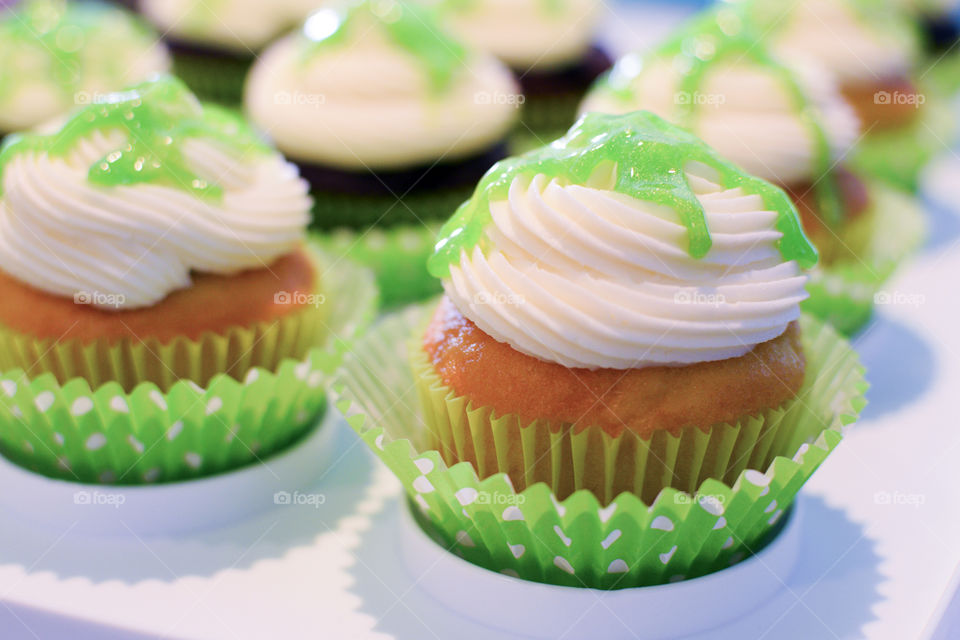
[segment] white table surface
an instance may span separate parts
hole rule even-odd
[[[7,513],[0,523],[0,637],[5,639],[264,638],[464,638],[513,638],[447,611],[422,591],[400,558],[399,532],[400,486],[344,424],[338,423],[334,458],[311,491],[324,497],[322,506],[276,506],[261,495],[251,509],[260,512],[236,524],[191,535],[152,536],[124,523],[123,505],[112,515],[124,528],[120,535],[93,535],[65,519],[38,524]],[[803,533],[799,565],[776,597],[734,624],[697,636],[697,640],[761,638],[867,638],[878,640],[958,637],[956,591],[960,558],[960,434],[957,403],[960,398],[960,250],[960,216],[942,211],[933,214],[933,240],[921,256],[891,282],[888,289],[908,304],[884,306],[855,342],[870,370],[870,405],[861,420],[803,491]],[[641,22],[632,9],[610,20],[614,42],[629,42],[631,30],[660,33],[672,17],[665,13]],[[624,628],[611,619],[608,629],[571,629],[567,637],[643,638],[642,630]],[[941,181],[960,203],[960,158]],[[0,492],[23,502],[26,485],[0,488]]]

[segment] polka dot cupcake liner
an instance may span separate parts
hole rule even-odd
[[[852,335],[869,321],[875,304],[888,304],[896,293],[884,290],[884,284],[891,276],[899,264],[918,249],[926,236],[926,215],[918,200],[911,195],[874,180],[869,187],[875,205],[867,215],[872,217],[867,227],[868,237],[864,239],[855,259],[848,259],[825,266],[819,266],[813,270],[807,288],[810,297],[800,305],[804,311],[829,323],[844,335]]]
[[[338,257],[342,256],[368,267],[374,272],[380,292],[382,308],[387,309],[433,297],[441,291],[440,281],[429,274],[426,267],[427,261],[433,251],[440,223],[415,223],[388,228],[373,228],[365,230],[340,229],[324,234],[315,234],[314,241],[330,255]]]
[[[408,343],[423,327],[433,304],[411,307],[385,319],[352,347],[333,383],[333,398],[353,428],[401,481],[425,530],[452,552],[482,567],[516,577],[553,584],[608,589],[653,585],[699,576],[730,566],[758,550],[770,538],[801,487],[842,439],[842,427],[855,421],[864,404],[864,371],[851,347],[828,326],[807,315],[801,320],[808,375],[795,406],[785,410],[782,420],[801,421],[780,444],[776,441],[789,431],[782,429],[767,449],[789,451],[784,455],[758,455],[732,476],[732,483],[706,478],[689,492],[670,487],[662,489],[649,503],[630,491],[601,502],[593,491],[582,489],[560,501],[547,482],[537,482],[519,491],[504,472],[480,476],[469,461],[449,465],[432,443],[430,420],[421,404],[411,398],[413,390],[432,383],[418,379],[409,361]],[[668,467],[677,468],[689,463],[678,458]],[[700,474],[682,472],[684,478]]]
[[[274,368],[253,367],[237,378],[218,373],[204,387],[189,379],[178,380],[165,391],[152,382],[142,382],[127,392],[116,380],[92,385],[86,377],[75,377],[61,384],[51,372],[29,377],[20,369],[0,372],[0,453],[17,464],[47,476],[86,483],[136,484],[181,480],[219,473],[261,460],[298,439],[314,426],[326,405],[325,389],[349,342],[371,322],[375,313],[377,296],[372,274],[348,261],[337,261],[324,255],[323,283],[328,312],[324,318],[325,338],[301,360],[286,357]],[[238,339],[250,350],[258,337],[252,332],[244,336],[223,337],[196,351],[170,353],[171,357],[186,357],[201,360],[232,352],[228,342]]]
[[[957,135],[957,126],[949,103],[936,96],[935,90],[924,94],[929,99],[921,108],[921,114],[913,123],[905,127],[871,131],[859,141],[851,159],[851,167],[866,175],[878,178],[898,187],[912,192],[917,190],[920,173],[925,165],[941,152],[952,147]]]

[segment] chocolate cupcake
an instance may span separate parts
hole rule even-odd
[[[342,227],[360,230],[376,225],[402,231],[423,229],[424,223],[445,219],[470,193],[475,182],[505,153],[505,139],[517,116],[516,86],[509,70],[492,56],[466,48],[434,24],[428,11],[413,4],[360,2],[316,12],[299,31],[269,46],[251,72],[246,89],[245,106],[253,122],[269,135],[283,152],[300,165],[302,175],[310,181],[315,201],[314,228],[326,230]],[[425,261],[431,244],[426,240],[416,258],[419,280],[426,280]],[[389,289],[386,296],[401,300],[406,293]]]

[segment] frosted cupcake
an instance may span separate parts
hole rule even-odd
[[[588,113],[561,140],[496,165],[442,231],[429,269],[443,280],[444,298],[388,320],[357,345],[343,365],[341,407],[360,434],[402,480],[420,513],[446,548],[487,568],[534,580],[601,588],[656,584],[717,570],[758,544],[784,514],[799,487],[840,438],[835,428],[855,415],[862,389],[855,357],[831,329],[801,313],[807,269],[817,260],[787,193],[728,162],[694,136],[646,111],[619,116]],[[419,413],[383,405],[413,379],[421,398]],[[403,375],[394,355],[404,333],[409,338],[409,363]],[[378,362],[375,381],[368,372]]]
[[[805,228],[820,252],[822,268],[850,281],[842,292],[834,281],[829,296],[820,287],[823,270],[816,271],[811,299],[805,306],[848,332],[858,328],[869,316],[876,287],[891,272],[895,263],[916,244],[919,214],[914,203],[878,184],[868,183],[847,168],[847,156],[859,135],[859,124],[853,110],[840,94],[831,76],[815,65],[798,63],[789,68],[770,53],[732,9],[707,14],[683,28],[666,43],[646,55],[630,54],[618,61],[611,73],[598,82],[584,103],[583,110],[617,114],[645,108],[687,128],[750,173],[780,185],[791,195],[800,213]],[[898,251],[891,251],[886,235],[893,224],[911,231],[902,235]]]
[[[0,297],[0,368],[4,397],[0,446],[16,460],[22,456],[43,472],[101,480],[105,471],[117,480],[118,460],[141,466],[128,437],[142,444],[151,429],[175,427],[177,443],[200,448],[218,433],[229,443],[231,428],[248,438],[245,452],[229,446],[211,452],[205,465],[180,457],[155,473],[166,479],[212,472],[253,457],[252,441],[266,454],[303,432],[323,405],[322,389],[308,393],[306,383],[326,344],[350,334],[332,335],[345,314],[333,300],[340,285],[330,281],[323,258],[304,243],[311,201],[295,167],[257,139],[242,121],[217,108],[202,106],[178,79],[161,77],[101,98],[73,113],[59,128],[48,133],[9,136],[0,155]],[[64,466],[48,458],[91,437],[95,446],[78,446]],[[359,312],[371,305],[362,277],[353,283]],[[214,404],[196,415],[183,402],[200,403],[205,398]],[[105,451],[107,440],[122,453]],[[302,362],[303,382],[293,372]],[[259,390],[243,385],[261,379]],[[105,459],[78,457],[88,451]],[[146,410],[139,398],[153,399]],[[152,479],[134,474],[127,481]],[[250,401],[264,404],[253,412]]]
[[[405,3],[360,2],[319,11],[308,19],[301,30],[268,47],[252,70],[246,87],[245,108],[252,121],[273,139],[280,150],[299,164],[302,174],[310,181],[316,202],[314,224],[321,229],[412,226],[421,230],[425,221],[445,219],[469,194],[478,178],[505,153],[505,139],[518,115],[516,86],[508,69],[490,55],[469,50],[443,32],[424,9]],[[416,267],[421,279],[425,279],[424,263],[431,243],[424,238]]]
[[[298,25],[319,3],[315,0],[271,0],[267,2],[253,0],[139,0],[139,8],[142,14],[160,30],[173,51],[176,72],[203,99],[234,105],[240,103],[244,78],[257,53],[272,41]]]
[[[157,35],[130,14],[121,9],[94,3],[80,3],[51,0],[30,0],[0,13],[0,135],[18,130],[31,128],[90,101],[96,96],[145,79],[154,73],[166,71],[169,66],[169,57],[165,47],[157,42]]]
[[[843,93],[857,111],[864,136],[855,159],[857,166],[904,188],[913,189],[920,169],[943,145],[940,139],[949,140],[951,125],[939,110],[934,96],[928,94],[914,77],[914,70],[920,59],[919,39],[910,19],[893,5],[871,4],[867,9],[850,0],[804,0],[784,7],[782,3],[761,0],[743,5],[748,15],[759,23],[771,50],[787,61],[812,59],[836,75]]]
[[[576,106],[592,82],[611,65],[611,60],[596,42],[597,23],[601,14],[602,2],[594,0],[433,0],[446,26],[471,45],[494,54],[511,67],[519,79],[525,99],[522,134],[528,127],[537,137],[557,135],[568,128],[576,116]]]

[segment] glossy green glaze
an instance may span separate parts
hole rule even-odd
[[[679,73],[678,96],[687,96],[686,100],[675,99],[676,111],[669,116],[671,121],[696,131],[696,121],[703,108],[692,97],[699,94],[710,71],[720,64],[731,62],[762,67],[775,77],[791,98],[797,114],[807,126],[815,145],[813,173],[816,177],[816,191],[822,213],[828,222],[836,225],[843,217],[842,202],[832,170],[832,152],[824,124],[818,111],[806,94],[794,72],[770,53],[747,13],[741,10],[745,5],[731,5],[707,12],[690,22],[670,39],[645,57],[634,54],[624,56],[600,82],[602,88],[624,104],[642,104],[642,96],[636,95],[635,80],[652,60],[670,60],[673,68]]]
[[[188,139],[197,138],[211,139],[244,153],[251,151],[260,153],[270,150],[240,117],[222,108],[201,105],[180,80],[169,76],[161,77],[136,85],[125,91],[111,94],[74,112],[59,130],[50,134],[20,134],[8,136],[0,150],[0,186],[7,163],[19,154],[41,152],[53,157],[63,157],[76,148],[77,143],[97,132],[108,134],[115,131],[127,133],[124,144],[101,158],[90,167],[88,178],[92,183],[108,187],[146,183],[161,184],[186,190],[196,196],[218,198],[223,194],[221,188],[194,174],[189,168],[183,153],[183,145]]]
[[[467,53],[463,45],[447,35],[436,21],[432,10],[414,4],[395,0],[385,3],[372,0],[359,0],[342,7],[322,9],[314,14],[305,22],[302,33],[310,45],[306,50],[305,60],[334,46],[346,42],[351,32],[358,32],[361,37],[367,27],[364,22],[380,26],[395,45],[418,60],[427,76],[432,89],[439,92],[449,88],[458,72],[462,69]]]
[[[113,30],[109,35],[114,38],[121,37],[116,31],[119,18],[132,36],[142,37],[146,43],[153,40],[148,27],[128,13],[105,4],[70,2],[63,0],[27,0],[16,7],[0,13],[0,97],[5,96],[17,86],[22,64],[16,59],[28,51],[48,58],[48,69],[54,80],[67,92],[75,91],[81,78],[82,66],[81,52],[86,44],[104,36],[107,29]],[[121,78],[128,65],[119,51],[101,71],[109,77]]]
[[[795,260],[805,268],[816,264],[817,254],[801,229],[796,209],[787,195],[778,187],[747,174],[723,158],[695,136],[649,112],[635,112],[620,116],[592,113],[584,115],[564,137],[547,146],[498,163],[482,179],[471,199],[463,204],[443,229],[428,267],[434,277],[446,277],[452,264],[459,262],[462,251],[471,249],[481,243],[487,226],[491,220],[490,207],[492,202],[506,199],[511,184],[517,178],[531,180],[540,173],[566,184],[587,184],[597,168],[607,164],[615,169],[614,191],[643,200],[675,208],[689,235],[688,251],[693,258],[703,258],[713,245],[702,206],[687,181],[684,168],[691,162],[700,162],[715,169],[724,188],[742,188],[745,192],[761,196],[767,208],[778,213],[776,227],[783,235],[778,247],[785,260]]]

